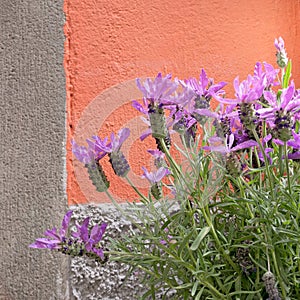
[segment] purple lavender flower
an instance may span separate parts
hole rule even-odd
[[[157,168],[158,168],[162,167],[165,161],[165,154],[161,151],[156,149],[154,150],[149,150],[151,149],[147,150],[147,152],[151,154],[154,158],[154,163]]]
[[[288,141],[287,140],[287,145],[293,148],[292,150],[293,152],[288,154],[288,158],[291,159],[296,160],[300,160],[300,133],[297,134],[293,129],[292,133],[293,137],[294,138]]]
[[[225,162],[225,166],[227,171],[231,176],[236,177],[240,175],[243,170],[243,165],[242,165],[238,156],[236,152],[240,150],[247,149],[251,148],[257,145],[257,142],[253,140],[248,140],[237,145],[238,146],[233,146],[235,137],[234,138],[234,134],[226,135],[225,140],[218,137],[213,137],[209,139],[210,146],[204,146],[203,149],[205,150],[209,150],[214,152],[218,152],[224,155]]]
[[[99,137],[95,136],[93,137],[95,140],[95,146],[102,150],[104,153],[108,153],[110,160],[109,160],[116,175],[121,177],[125,177],[129,171],[130,167],[124,155],[120,150],[120,149],[122,145],[129,136],[130,135],[130,131],[128,128],[124,128],[119,131],[117,136],[114,135],[114,133],[111,134],[110,143],[106,143],[107,139],[103,140],[106,142],[103,142]]]
[[[248,75],[247,79],[243,81],[240,84],[238,75],[234,80],[233,85],[234,83],[235,94],[236,98],[235,99],[231,99],[219,97],[220,96],[214,97],[220,102],[226,104],[252,103],[258,100],[262,95],[265,87],[262,81],[257,79],[250,75]]]
[[[101,240],[106,229],[107,225],[106,223],[102,223],[100,227],[97,223],[91,230],[89,234],[89,217],[87,217],[82,223],[81,225],[76,224],[77,230],[77,232],[72,232],[72,236],[76,238],[79,243],[83,243],[84,245],[85,250],[89,253],[91,252],[96,254],[98,256],[103,260],[104,259],[104,255],[103,250],[99,248],[98,244]]]
[[[300,150],[300,133],[296,133],[294,130],[292,131],[293,139],[288,141],[287,144],[289,146],[293,147],[295,149]]]
[[[165,176],[170,174],[170,173],[169,169],[164,167],[160,167],[157,171],[153,172],[148,172],[146,168],[144,167],[142,167],[142,168],[144,172],[142,176],[142,178],[145,178],[150,182],[151,186],[151,193],[154,197],[154,198],[158,200],[161,198],[162,198],[162,186],[161,181]]]
[[[97,136],[93,136],[93,137],[95,140],[95,147],[99,148],[101,150],[106,153],[118,152],[120,149],[122,145],[129,136],[130,135],[130,131],[129,128],[122,128],[118,133],[116,137],[113,132],[112,134],[111,132],[110,143],[107,143],[107,139],[106,137],[103,141]]]
[[[193,90],[195,94],[192,117],[193,116],[200,124],[204,124],[207,118],[202,115],[199,115],[197,112],[198,109],[208,109],[210,105],[210,101],[212,97],[220,97],[225,93],[222,89],[226,84],[225,82],[221,82],[217,84],[213,84],[213,79],[209,79],[206,74],[206,72],[202,69],[199,80],[192,78],[185,80],[185,84]]]
[[[290,85],[286,88],[282,90],[282,94],[281,92],[279,103],[277,100],[277,95],[273,92],[269,91],[265,91],[264,94],[265,98],[270,105],[270,107],[258,110],[258,113],[260,113],[261,117],[271,118],[275,118],[275,114],[273,114],[277,111],[281,111],[285,114],[289,113],[294,114],[299,112],[300,110],[300,95],[298,95],[295,91],[295,86],[293,80]]]
[[[285,51],[284,43],[284,39],[283,41],[282,37],[277,38],[279,39],[275,39],[274,43],[275,47],[278,51]]]
[[[144,171],[142,177],[142,178],[146,178],[151,184],[158,183],[167,175],[171,174],[170,173],[169,169],[164,167],[159,168],[157,171],[153,172],[148,172],[146,168],[144,167],[142,167],[143,171]]]
[[[270,107],[258,109],[257,113],[268,122],[269,126],[273,129],[273,137],[280,140],[284,142],[288,141],[291,138],[293,125],[295,121],[298,117],[300,110],[300,95],[295,94],[295,88],[293,80],[287,88],[283,89],[279,99],[277,99],[277,95],[270,91],[264,91],[264,97],[267,101],[269,103]]]
[[[29,246],[29,247],[34,248],[45,249],[43,248],[52,249],[59,249],[61,248],[61,244],[65,242],[66,240],[66,235],[71,218],[73,211],[68,211],[65,215],[62,222],[62,225],[59,231],[55,226],[52,230],[45,230],[44,235],[48,238],[40,238],[36,239],[36,241],[30,245]]]
[[[232,129],[236,123],[240,123],[238,117],[238,111],[237,111],[233,109],[237,106],[235,104],[226,106],[222,103],[220,103],[220,109],[216,112],[214,112],[209,109],[198,109],[194,111],[201,115],[211,118],[215,118],[214,124],[216,131],[217,136],[221,137],[222,138],[228,135],[228,136],[232,133]]]
[[[88,169],[89,177],[98,192],[102,192],[108,189],[110,184],[103,170],[99,160],[104,157],[107,153],[98,147],[94,141],[87,139],[88,147],[87,149],[85,146],[80,146],[74,141],[72,141],[72,151],[80,162],[84,163],[85,167]],[[102,140],[97,137],[101,142],[106,145],[107,139]]]
[[[272,86],[277,86],[280,84],[277,79],[278,77],[279,69],[276,69],[271,65],[265,62],[264,61],[263,65],[260,62],[257,62],[255,66],[254,74],[253,78],[263,84],[265,89],[267,90]],[[263,71],[263,66],[264,66],[265,71]]]
[[[221,82],[217,84],[214,84],[213,79],[208,78],[204,69],[202,69],[200,75],[199,80],[195,79],[197,78],[192,78],[185,80],[185,84],[191,88],[195,93],[197,95],[208,102],[209,102],[211,98],[217,96],[215,95],[219,95],[219,96],[225,92],[221,89],[228,83],[224,82]]]
[[[80,146],[73,140],[71,141],[72,145],[72,151],[77,159],[81,162],[85,164],[85,165],[91,163],[91,161],[95,160],[96,155],[94,150],[95,149],[90,147],[86,148],[85,146]]]
[[[195,141],[196,137],[197,125],[197,121],[195,117],[191,113],[191,112],[183,108],[181,109],[171,113],[173,120],[172,125],[173,123],[173,130],[179,133],[182,141],[187,147],[190,147],[193,142]]]
[[[85,254],[86,256],[91,257],[97,260],[103,261],[105,257],[103,251],[99,246],[99,242],[100,242],[106,229],[107,224],[103,223],[100,227],[97,223],[91,230],[90,233],[88,228],[89,222],[89,218],[86,218],[81,225],[76,224],[77,232],[71,232],[71,236],[67,236],[67,233],[73,211],[68,211],[64,217],[62,223],[62,228],[58,231],[55,227],[51,230],[46,230],[44,234],[48,238],[42,238],[36,239],[35,243],[28,246],[32,248],[56,250],[68,255],[77,256],[81,256]]]
[[[143,98],[143,105],[138,102],[139,101],[133,100],[132,102],[132,106],[140,112],[145,115],[148,116],[148,103],[146,98]]]
[[[172,77],[170,73],[164,77],[163,78],[161,73],[158,73],[157,77],[153,80],[151,78],[147,78],[142,85],[140,79],[136,79],[137,86],[143,94],[144,98],[148,100],[153,103],[160,104],[162,100],[167,100],[170,95],[172,95],[177,88],[178,87],[178,83],[171,80]]]
[[[262,139],[262,144],[264,148],[264,152],[269,162],[269,164],[272,164],[273,161],[269,153],[273,152],[274,150],[273,148],[267,147],[267,143],[272,139],[272,135],[270,134],[267,135],[267,136]],[[258,156],[261,161],[264,162],[265,162],[264,156],[260,149],[258,152]]]
[[[276,38],[274,44],[277,51],[276,55],[277,59],[277,63],[279,67],[283,68],[287,65],[288,61],[287,53],[285,49],[284,41],[281,36],[277,40]]]
[[[146,138],[152,134],[152,132],[150,118],[148,111],[148,107],[147,100],[145,99],[143,99],[143,104],[145,105],[142,105],[138,102],[135,100],[132,101],[132,106],[140,112],[144,114],[145,116],[144,118],[142,115],[141,120],[148,126],[147,130],[146,130],[141,134],[140,139],[142,141]],[[168,128],[172,125],[171,121],[170,116],[166,122],[167,129]]]
[[[258,145],[256,141],[252,140],[248,140],[241,143],[236,146],[233,147],[235,136],[234,138],[234,134],[229,134],[231,135],[226,135],[225,140],[219,137],[211,137],[209,140],[210,146],[204,146],[203,149],[222,153],[223,154],[229,154],[229,153],[244,149],[251,148]]]
[[[72,151],[78,160],[86,165],[93,163],[99,160],[105,156],[107,154],[100,148],[99,148],[95,142],[91,140],[87,139],[88,147],[83,146],[79,146],[74,140],[71,141],[72,147]],[[104,145],[107,141],[106,137],[102,142]],[[100,141],[101,141],[101,139],[97,137]]]
[[[159,150],[155,149],[155,150],[148,149],[147,152],[151,154],[155,159],[164,159],[165,155],[164,153]]]
[[[142,91],[145,106],[147,105],[147,111],[151,129],[151,135],[155,138],[158,148],[163,151],[164,149],[161,143],[163,139],[165,144],[169,149],[171,144],[170,136],[169,132],[167,128],[165,116],[163,108],[163,101],[167,101],[170,96],[174,93],[178,86],[178,83],[171,80],[171,76],[169,73],[166,77],[162,77],[160,72],[154,80],[147,78],[142,85],[140,79],[136,80],[138,88]],[[143,110],[140,106],[136,108],[144,113],[144,108]],[[133,106],[137,106],[135,102]]]
[[[193,88],[189,85],[184,82],[186,81],[179,80],[175,77],[175,82],[177,83],[180,90],[176,90],[173,95],[171,95],[167,98],[166,99],[162,99],[161,102],[164,106],[164,108],[171,110],[173,110],[175,106],[181,108],[185,107],[190,104],[195,97],[195,92]]]

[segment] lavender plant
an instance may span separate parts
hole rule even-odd
[[[88,147],[79,146],[73,141],[73,153],[85,166],[96,189],[107,194],[112,201],[135,226],[134,230],[124,237],[111,241],[104,252],[99,244],[107,224],[92,228],[88,235],[88,220],[77,226],[77,232],[71,234],[71,238],[66,237],[66,231],[71,215],[68,211],[59,234],[56,229],[44,232],[47,238],[39,239],[30,247],[55,249],[70,255],[86,255],[102,261],[106,258],[130,265],[132,271],[138,269],[143,271],[146,291],[139,299],[156,299],[158,293],[163,294],[163,299],[185,299],[300,299],[300,230],[299,226],[300,210],[300,94],[291,78],[291,61],[287,56],[283,39],[279,38],[275,43],[278,69],[267,63],[256,63],[253,75],[240,82],[238,76],[234,81],[235,98],[228,99],[223,88],[227,85],[223,82],[215,84],[202,69],[199,79],[173,80],[170,74],[164,77],[160,74],[153,80],[149,78],[142,82],[137,79],[137,85],[143,95],[142,102],[133,101],[133,106],[143,114],[143,120],[148,126],[148,130],[141,136],[142,140],[151,135],[155,139],[158,149],[148,151],[153,157],[156,170],[149,171],[143,166],[143,175],[150,183],[149,194],[145,195],[134,186],[127,176],[130,167],[120,148],[129,134],[129,129],[122,129],[116,137],[113,133],[110,139],[95,136],[88,140]],[[105,155],[109,155],[111,165],[117,176],[124,177],[140,197],[141,203],[128,203],[127,209],[121,208],[109,192],[109,183],[101,166],[101,160]],[[176,161],[170,152],[171,143],[181,154],[181,161]],[[182,145],[177,145],[172,142],[172,134],[180,134]],[[212,100],[220,102],[215,112],[209,107]],[[171,191],[164,195],[166,189]]]

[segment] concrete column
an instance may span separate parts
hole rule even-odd
[[[28,246],[48,228],[59,225],[67,208],[65,191],[65,79],[63,66],[64,42],[63,23],[64,25],[63,0],[6,0],[0,2],[0,75],[1,107],[0,172],[1,176],[0,187],[1,207],[0,212],[0,300],[30,300],[69,299],[67,274],[69,269],[67,259],[58,253],[29,249]]]

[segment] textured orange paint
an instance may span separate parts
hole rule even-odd
[[[288,54],[293,60],[293,76],[298,86],[300,85],[300,49],[299,45],[300,31],[300,2],[295,0],[222,0],[205,1],[193,0],[189,1],[175,0],[170,1],[162,0],[143,1],[125,0],[104,1],[84,0],[66,0],[64,7],[66,15],[66,44],[65,65],[67,81],[68,136],[67,147],[68,192],[69,204],[91,201],[102,202],[108,200],[100,195],[91,199],[87,199],[87,193],[83,193],[74,174],[70,144],[70,140],[74,135],[81,118],[89,104],[97,98],[102,92],[119,83],[143,76],[154,76],[159,72],[170,73],[181,78],[199,76],[200,68],[205,68],[209,77],[213,77],[217,81],[223,80],[230,83],[226,90],[229,94],[232,93],[232,80],[238,75],[242,79],[252,72],[257,61],[267,61],[275,66],[274,38],[281,36],[285,39]],[[99,133],[102,137],[112,129],[116,131],[137,114],[128,105],[122,106],[121,102],[127,102],[131,99],[118,99],[120,106],[106,118],[107,124],[103,124],[103,115],[99,121]],[[136,173],[140,172],[142,145],[137,141],[132,141],[129,162],[134,161],[134,152],[137,156],[137,161],[133,168]],[[133,195],[123,181],[119,180],[111,189],[122,199],[132,199]],[[110,106],[109,102],[100,105]],[[80,133],[76,138],[80,139]]]

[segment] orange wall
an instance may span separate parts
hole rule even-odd
[[[143,151],[152,145],[150,140],[145,147],[137,140],[141,129],[137,122],[137,114],[131,107],[129,100],[140,97],[132,80],[137,77],[154,77],[160,70],[164,74],[171,73],[175,77],[185,78],[193,76],[198,77],[201,68],[205,68],[209,77],[213,77],[217,81],[226,81],[230,83],[226,88],[228,94],[232,93],[232,81],[238,74],[242,80],[249,73],[253,72],[254,64],[258,61],[267,61],[275,66],[275,56],[274,39],[280,36],[284,38],[289,57],[293,59],[293,78],[300,87],[300,0],[220,0],[208,1],[196,0],[186,1],[174,0],[170,1],[164,0],[139,1],[131,0],[98,1],[92,0],[65,0],[66,25],[65,66],[67,80],[68,140],[67,150],[68,190],[69,204],[93,202],[108,202],[104,195],[95,193],[83,168],[77,163],[72,161],[70,139],[74,138],[83,145],[86,137],[96,133],[103,137],[111,131],[116,131],[123,126],[129,126],[134,133],[124,149],[133,167],[132,179],[142,188],[146,186],[138,179],[141,165],[148,164],[148,158]],[[120,199],[132,199],[134,195],[126,183],[114,177],[108,169],[108,177],[113,179],[112,193]]]

